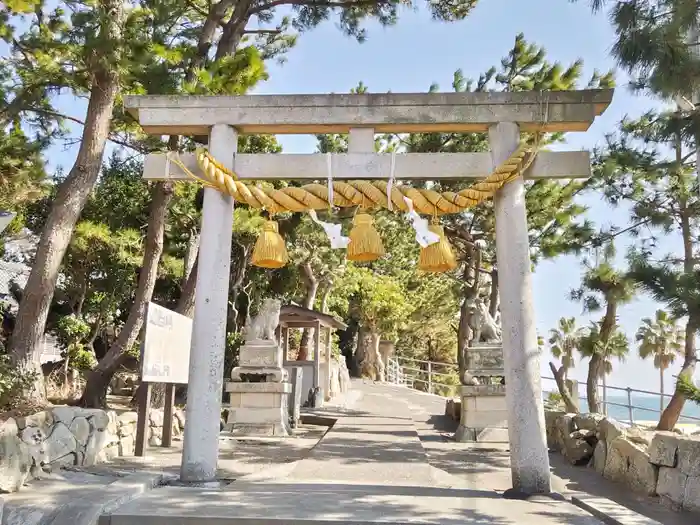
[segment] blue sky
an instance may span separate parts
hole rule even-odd
[[[586,80],[595,69],[607,70],[615,66],[609,54],[614,34],[605,16],[590,14],[585,0],[575,5],[563,0],[483,0],[466,21],[450,24],[433,22],[427,9],[402,12],[399,23],[389,29],[370,23],[367,42],[360,44],[342,35],[333,23],[328,22],[311,32],[300,37],[298,45],[289,53],[285,65],[269,64],[270,79],[258,87],[255,92],[269,94],[346,92],[361,80],[374,92],[424,92],[436,81],[444,91],[450,91],[453,72],[460,67],[466,76],[475,78],[500,60],[512,46],[516,34],[523,32],[527,40],[546,47],[549,60],[567,64],[579,58],[584,60]],[[534,276],[534,291],[538,331],[544,335],[563,316],[581,315],[580,306],[567,300],[567,292],[578,284],[581,272],[578,262],[574,257],[562,257],[539,265]],[[653,101],[631,95],[624,86],[624,76],[618,75],[618,87],[613,103],[606,113],[586,133],[572,133],[567,136],[567,147],[571,149],[591,148],[601,142],[603,135],[614,130],[617,122],[625,115],[638,115],[653,105]],[[617,367],[608,384],[658,391],[658,374],[650,364],[632,355],[625,364]],[[620,322],[629,335],[633,335],[642,317],[651,316],[658,305],[645,298],[640,298],[620,311]],[[624,223],[626,219],[624,212],[610,210],[595,197],[585,203],[591,206],[590,216],[598,223]],[[286,136],[281,138],[286,153],[313,152],[315,141],[312,137]],[[69,169],[75,154],[75,148],[65,149],[57,146],[51,163]],[[82,116],[84,104],[65,102],[65,109],[77,116]],[[580,365],[573,374],[576,378],[585,379],[585,366]],[[550,375],[547,365],[548,355],[542,361],[543,374]],[[671,374],[677,373],[677,366],[668,372],[667,384],[671,384]]]

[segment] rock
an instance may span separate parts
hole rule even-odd
[[[700,475],[700,438],[683,437],[678,440],[677,457],[677,468],[683,473],[688,476]]]
[[[680,510],[683,505],[688,477],[678,469],[663,466],[659,468],[659,473],[657,485],[657,493],[664,504],[676,510]]]
[[[653,438],[654,434],[652,431],[646,430],[639,427],[631,427],[625,431],[626,438],[634,443],[640,444],[645,446],[645,447],[649,446]]]
[[[20,432],[20,437],[23,442],[29,446],[39,446],[46,440],[46,435],[42,429],[43,428],[32,426],[27,426]]]
[[[148,443],[148,445],[152,447],[156,447],[161,446],[162,442],[162,437],[158,437],[158,436],[153,435],[149,438]]]
[[[700,473],[696,476],[689,476],[686,484],[682,506],[684,510],[694,512],[700,512]]]
[[[117,435],[118,431],[118,421],[116,412],[112,411],[107,411],[108,421],[109,419],[107,426],[106,431],[113,435]]]
[[[152,409],[149,415],[150,427],[162,427],[164,422],[164,414],[162,410],[156,409]]]
[[[628,469],[626,476],[626,481],[628,485],[632,490],[652,496],[656,495],[656,490],[658,479],[658,467],[649,462],[649,456],[646,451],[646,447],[642,445],[631,443],[632,447],[629,451]]]
[[[76,417],[72,422],[70,426],[70,430],[81,447],[86,445],[90,436],[91,432],[91,426],[87,419],[83,417]]]
[[[68,406],[56,406],[51,409],[52,414],[54,422],[59,422],[63,423],[67,428],[70,424],[76,415],[77,412],[82,409]]]
[[[625,433],[624,427],[618,422],[612,419],[606,417],[599,422],[597,429],[599,439],[606,441],[609,445],[618,437]]]
[[[604,440],[599,440],[594,449],[593,458],[593,462],[592,466],[597,473],[603,475],[605,467],[607,456],[607,444]]]
[[[101,456],[100,460],[105,461],[110,461],[115,458],[119,456],[118,444],[115,443],[104,448],[101,452]]]
[[[17,427],[21,430],[27,427],[38,427],[44,429],[49,429],[53,425],[54,421],[53,416],[51,411],[42,411],[31,415],[17,419]]]
[[[545,410],[545,424],[547,440],[547,444],[550,449],[558,451],[560,450],[559,436],[558,429],[556,425],[556,419],[567,414],[563,411],[553,410]]]
[[[583,439],[587,441],[590,445],[594,447],[598,440],[597,439],[595,430],[584,429],[580,429],[575,431],[571,433],[571,437],[575,439]]]
[[[569,438],[571,433],[575,430],[573,423],[573,414],[560,414],[554,421],[554,425],[555,429],[553,433],[553,437],[555,446],[555,450],[564,451],[566,446],[566,442]]]
[[[576,414],[573,418],[573,422],[576,428],[580,430],[586,430],[596,432],[599,424],[601,420],[605,419],[605,416],[601,414]]]
[[[677,463],[677,456],[678,444],[680,436],[671,432],[656,432],[649,446],[650,462],[658,466],[669,467],[675,467]]]
[[[180,426],[181,430],[184,430],[186,418],[185,417],[185,413],[184,411],[180,409],[176,409],[174,412],[174,419],[178,421]]]
[[[91,427],[94,430],[106,430],[110,423],[110,417],[108,412],[101,410],[93,410],[95,411],[90,411],[90,413],[87,417]]]
[[[79,449],[75,438],[67,426],[62,423],[56,423],[53,428],[51,433],[45,440],[44,445],[47,456],[50,463],[56,463],[65,464],[69,461],[74,465],[76,459],[75,452]]]
[[[19,429],[14,419],[9,419],[0,426],[0,492],[13,492],[19,490],[30,475],[32,461],[27,444],[22,441],[18,436]]]
[[[127,424],[129,425],[124,425],[120,427],[119,428],[117,434],[120,438],[122,437],[129,436],[135,434],[136,426],[131,424]]]
[[[117,440],[108,431],[95,431],[90,435],[85,448],[85,453],[82,464],[86,466],[92,466],[99,462],[101,452],[112,442]]]
[[[571,438],[567,439],[565,443],[564,454],[571,463],[575,465],[583,465],[587,464],[593,454],[593,447],[584,439]]]
[[[119,455],[126,457],[134,455],[135,447],[135,441],[133,436],[127,436],[119,440]]]
[[[119,415],[117,419],[118,423],[118,426],[127,425],[135,425],[138,419],[138,415],[136,412],[130,411],[129,412],[125,412]]]
[[[628,469],[627,458],[624,454],[624,450],[626,446],[632,444],[628,442],[620,435],[619,437],[615,438],[612,443],[608,443],[608,450],[603,474],[605,478],[612,480],[612,481],[623,482],[625,478]]]

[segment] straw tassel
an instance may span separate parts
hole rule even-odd
[[[430,231],[438,235],[440,238],[439,242],[431,244],[427,247],[421,248],[418,265],[419,269],[425,272],[434,273],[441,273],[455,269],[457,265],[456,259],[452,248],[445,235],[443,227],[439,225],[438,221],[433,221],[428,227]]]
[[[255,245],[251,261],[253,265],[264,268],[271,269],[277,269],[285,266],[288,261],[288,254],[284,240],[279,233],[277,221],[268,220],[264,223],[262,232]]]
[[[385,253],[380,235],[374,227],[372,216],[366,213],[358,213],[353,220],[353,227],[349,234],[350,241],[348,247],[347,258],[352,261],[365,262],[373,261],[383,256]]]

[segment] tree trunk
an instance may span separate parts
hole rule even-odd
[[[683,198],[679,201],[680,227],[682,236],[684,256],[684,274],[691,276],[695,273],[695,260],[693,246],[693,234],[691,220],[694,215],[694,210],[689,209],[687,199]],[[679,376],[687,377],[692,381],[697,359],[695,341],[696,334],[700,326],[700,318],[692,311],[696,305],[686,305],[690,313],[686,326],[685,335],[684,362]],[[661,414],[657,429],[663,431],[671,431],[675,426],[681,414],[685,401],[685,395],[677,387],[669,403]],[[676,161],[679,173],[682,169],[682,139],[678,134],[675,147]],[[700,183],[700,167],[696,166],[698,174],[698,180]],[[696,136],[696,147],[700,137]]]
[[[238,301],[239,295],[246,277],[252,251],[249,245],[239,242],[234,239],[232,243],[232,251],[229,286],[229,302],[227,328],[227,332],[238,332],[240,326],[244,325],[247,317],[248,306],[247,304],[245,313],[238,310]]]
[[[561,395],[568,413],[579,413],[579,409],[573,399],[566,383],[564,372],[565,370],[563,366],[557,369],[554,363],[550,362],[549,365],[555,379],[559,391]]]
[[[696,354],[695,339],[697,331],[700,326],[700,321],[691,316],[686,324],[685,335],[685,353],[684,362],[678,377],[684,376],[692,380],[695,370],[697,358]],[[675,426],[681,414],[685,401],[685,395],[676,388],[670,401],[661,414],[657,429],[663,431],[671,431]]]
[[[300,267],[302,277],[305,287],[305,296],[303,304],[304,308],[313,309],[319,284],[309,261],[305,261]],[[314,333],[314,328],[305,328],[302,335],[297,360],[308,360],[310,342]]]
[[[121,364],[125,353],[134,345],[142,328],[148,304],[151,300],[157,277],[159,263],[163,250],[164,227],[166,220],[168,206],[173,196],[173,188],[171,182],[157,182],[154,187],[145,245],[143,263],[133,304],[126,322],[117,339],[95,368],[90,372],[81,401],[82,406],[94,408],[105,407],[107,390],[109,383]]]
[[[187,245],[184,258],[184,269],[181,287],[184,290],[191,274],[194,269],[198,256],[200,241],[200,234],[194,229],[192,229]]]
[[[364,361],[370,345],[371,332],[365,326],[360,326],[358,331],[357,344],[353,362],[353,366],[351,371],[355,377],[362,377],[362,364]]]
[[[489,312],[491,317],[495,319],[498,312],[499,306],[499,285],[498,272],[495,268],[491,270],[491,284],[489,300]]]
[[[369,345],[361,362],[362,377],[368,377],[375,381],[385,382],[385,366],[379,349],[380,343],[380,334],[374,330],[368,330],[370,340]]]
[[[600,405],[598,391],[598,381],[600,377],[600,369],[603,358],[600,354],[596,353],[590,359],[587,378],[587,400],[590,413],[600,413]]]
[[[124,17],[123,4],[120,0],[100,0],[97,9],[106,13],[101,31],[104,39],[114,44],[106,52],[109,56],[95,63],[89,101],[80,146],[76,160],[66,179],[59,187],[40,239],[29,279],[24,290],[10,344],[10,354],[14,365],[29,372],[37,372],[35,384],[27,396],[38,402],[46,401],[38,352],[53,298],[61,264],[81,212],[98,177],[109,132],[113,108],[119,88],[119,72],[117,66],[120,58],[122,25]]]
[[[328,313],[328,301],[330,297],[331,293],[333,289],[333,278],[329,277],[325,279],[325,284],[323,289],[323,293],[321,297],[320,306],[320,311],[323,313]]]
[[[600,401],[598,389],[598,382],[605,372],[604,367],[605,357],[596,351],[590,359],[587,378],[587,398],[590,413],[600,413]],[[617,303],[612,298],[606,298],[606,311],[601,324],[599,335],[599,341],[605,348],[613,332],[617,318]]]
[[[660,366],[660,413],[663,413],[664,409],[664,368]]]
[[[463,299],[460,310],[460,316],[458,332],[458,354],[457,358],[459,371],[459,379],[463,384],[467,363],[467,356],[468,348],[474,335],[471,326],[471,318],[472,314],[469,308],[470,303],[478,296],[480,277],[479,269],[481,261],[481,251],[477,246],[470,250],[471,257],[470,264],[465,264],[464,275],[464,280],[471,284],[465,285]]]

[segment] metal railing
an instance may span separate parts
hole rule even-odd
[[[452,397],[458,395],[459,381],[458,365],[451,363],[442,363],[403,357],[390,357],[386,365],[386,378],[388,382],[444,397]],[[605,414],[608,415],[610,407],[626,409],[627,419],[617,414],[614,418],[622,423],[635,424],[635,411],[656,414],[652,419],[657,419],[661,411],[661,399],[672,398],[671,394],[631,388],[600,384],[602,395],[601,403]],[[636,404],[635,395],[654,398],[658,408]],[[683,413],[679,419],[679,423],[695,423],[700,424],[700,417]],[[626,396],[626,402],[610,401],[608,392],[624,392]],[[575,392],[581,409],[584,413],[588,407],[584,404],[588,397]],[[543,376],[543,381],[550,381],[553,386],[549,391],[558,393],[553,377]],[[578,388],[585,390],[585,383],[578,383]],[[446,381],[446,376],[452,379]],[[643,421],[643,417],[636,420]]]

